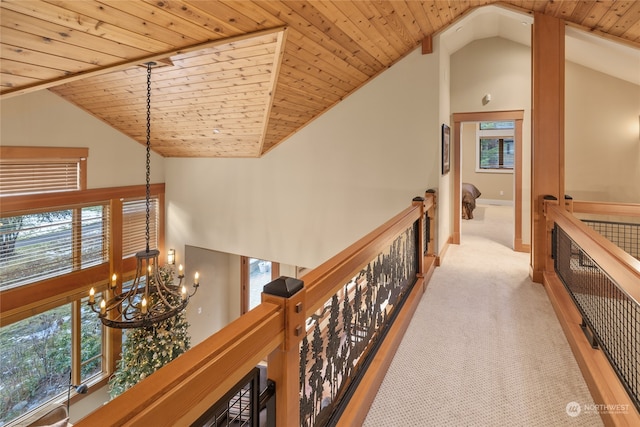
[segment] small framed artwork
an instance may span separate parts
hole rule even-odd
[[[443,123],[442,128],[441,136],[442,142],[442,175],[446,175],[450,170],[450,127]]]

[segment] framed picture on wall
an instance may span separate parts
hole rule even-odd
[[[450,127],[443,123],[442,128],[441,136],[442,142],[442,175],[446,175],[450,170]]]

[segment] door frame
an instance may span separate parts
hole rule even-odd
[[[498,121],[513,120],[515,124],[514,135],[515,151],[514,168],[514,207],[515,213],[513,250],[520,252],[530,252],[530,245],[524,245],[522,241],[522,137],[524,110],[509,110],[505,111],[454,113],[452,117],[454,131],[453,146],[453,160],[454,186],[453,199],[454,203],[453,214],[454,215],[452,240],[454,244],[460,244],[461,216],[461,133],[462,122]]]

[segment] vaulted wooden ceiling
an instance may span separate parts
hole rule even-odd
[[[0,94],[3,98],[47,88],[139,142],[146,143],[146,63],[153,61],[151,84],[152,149],[168,157],[259,157],[420,45],[424,39],[440,31],[476,7],[494,3],[527,13],[538,12],[564,19],[570,24],[640,48],[640,1],[498,1],[485,0],[303,1],[105,0],[46,0],[2,0],[0,4]]]

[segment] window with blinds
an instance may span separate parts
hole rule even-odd
[[[136,200],[127,200],[123,202],[123,258],[134,256],[137,252],[146,250],[146,199],[138,199]],[[158,201],[157,197],[151,197],[150,202],[149,221],[150,249],[158,249]]]
[[[108,249],[109,211],[106,205],[60,208],[59,210],[0,218],[0,263],[2,270],[0,277],[0,290],[23,285],[54,277],[103,263],[108,261]]]
[[[88,152],[86,148],[13,147],[12,147],[0,147],[0,196],[7,196],[72,191],[84,189],[86,178],[86,172],[84,166]]]
[[[514,167],[515,153],[514,121],[499,121],[497,122],[480,122],[477,128],[476,135],[477,144],[476,155],[476,172],[512,172]]]

